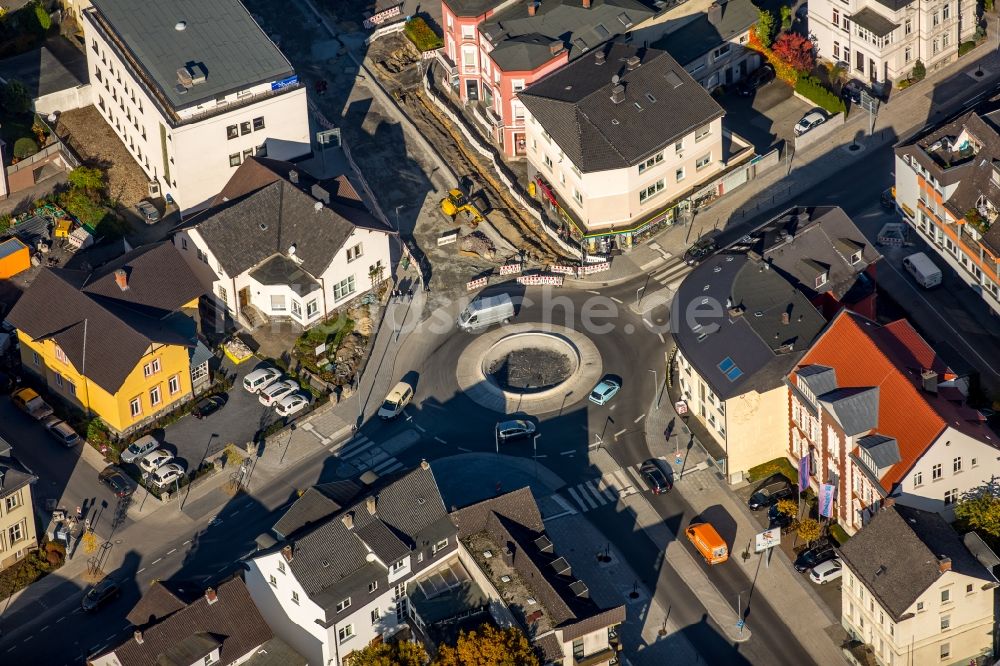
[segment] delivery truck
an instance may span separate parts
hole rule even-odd
[[[486,297],[481,296],[472,301],[459,317],[458,324],[461,329],[468,332],[474,332],[496,323],[507,323],[515,314],[514,306],[509,294],[501,293]]]
[[[923,288],[928,289],[938,285],[942,282],[942,272],[924,253],[920,252],[907,256],[903,261],[903,265],[907,270]]]

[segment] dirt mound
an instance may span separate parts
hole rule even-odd
[[[528,348],[515,351],[496,361],[489,369],[489,374],[504,388],[518,391],[543,390],[564,381],[571,374],[571,362],[567,356],[556,351],[533,348]]]
[[[352,381],[358,370],[363,359],[368,341],[367,337],[356,332],[352,332],[349,336],[345,337],[337,351],[333,363],[333,369],[334,383],[340,385],[349,385]]]
[[[462,251],[474,253],[492,262],[496,260],[496,249],[492,241],[481,232],[475,231],[461,238],[460,247]]]

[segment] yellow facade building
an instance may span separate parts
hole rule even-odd
[[[17,328],[23,367],[43,381],[52,393],[89,414],[97,415],[117,434],[129,434],[192,396],[199,380],[207,376],[207,359],[197,338],[197,306],[204,287],[171,243],[161,243],[137,249],[92,272],[63,269],[44,269],[9,314],[8,321]]]

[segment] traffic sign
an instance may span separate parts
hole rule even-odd
[[[780,544],[781,538],[781,533],[780,528],[772,528],[757,534],[756,537],[755,552],[758,553],[768,550]]]

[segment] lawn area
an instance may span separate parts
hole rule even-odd
[[[748,470],[747,474],[749,482],[754,483],[770,477],[776,474],[780,474],[787,478],[792,484],[797,483],[798,474],[795,468],[787,458],[781,457],[758,465]]]
[[[6,144],[4,155],[4,166],[10,166],[13,155],[14,145],[19,138],[29,138],[36,141],[36,137],[32,129],[34,118],[33,112],[21,114],[14,114],[0,105],[0,136]]]

